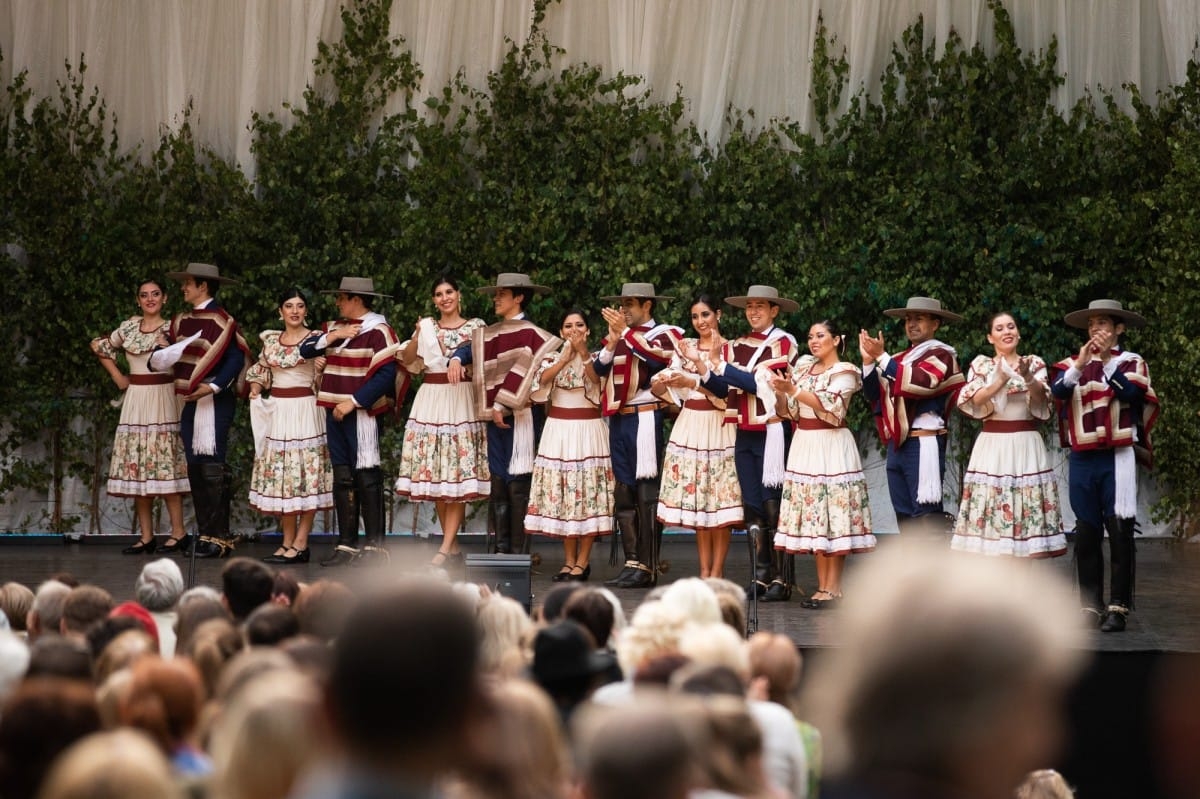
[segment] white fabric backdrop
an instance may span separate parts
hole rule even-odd
[[[337,37],[341,27],[338,0],[0,0],[0,78],[7,82],[15,70],[27,69],[37,96],[52,94],[66,63],[86,54],[88,81],[99,87],[116,116],[124,144],[155,143],[162,125],[175,126],[189,98],[193,101],[195,129],[201,140],[250,171],[248,120],[252,111],[278,111],[283,100],[298,101],[311,76],[317,41]],[[722,139],[727,106],[756,110],[759,119],[787,116],[807,128],[812,124],[809,65],[819,13],[848,52],[850,85],[878,89],[878,77],[900,32],[923,14],[927,37],[941,42],[952,28],[969,44],[992,36],[992,18],[984,0],[564,0],[550,8],[545,26],[551,42],[565,48],[568,58],[643,76],[659,98],[670,97],[678,84],[689,101],[689,113],[711,142]],[[1053,35],[1059,37],[1060,68],[1067,78],[1054,100],[1059,109],[1068,108],[1091,88],[1136,83],[1146,97],[1183,78],[1200,30],[1200,4],[1193,0],[1006,0],[1022,47],[1030,51],[1043,50]],[[419,98],[438,92],[459,69],[477,87],[504,56],[506,37],[522,43],[529,28],[532,0],[394,0],[391,31],[404,37],[425,74]]]

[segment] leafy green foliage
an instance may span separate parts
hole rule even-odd
[[[1200,219],[1189,196],[1200,175],[1200,66],[1190,64],[1187,82],[1151,100],[1127,86],[1135,113],[1126,115],[1110,95],[1093,96],[1061,114],[1053,104],[1060,77],[1054,40],[1034,54],[1021,51],[1004,4],[992,0],[994,42],[967,47],[956,34],[930,44],[920,18],[897,40],[876,96],[849,88],[847,53],[823,28],[814,47],[812,93],[816,130],[730,108],[723,142],[708,142],[688,123],[683,88],[660,102],[640,78],[569,61],[542,31],[550,0],[535,2],[531,32],[478,87],[458,76],[444,87],[423,88],[420,65],[388,28],[389,0],[355,0],[343,9],[343,36],[319,46],[313,83],[296,103],[251,118],[254,183],[195,139],[187,118],[145,154],[118,142],[102,97],[84,87],[84,64],[68,66],[57,96],[36,99],[19,73],[6,88],[0,112],[0,224],[9,279],[1,283],[13,355],[0,368],[2,493],[60,485],[69,474],[83,476],[99,494],[114,416],[106,401],[113,393],[85,345],[131,312],[134,282],[189,260],[211,260],[242,283],[221,293],[255,347],[258,328],[275,325],[277,294],[292,284],[308,291],[312,324],[333,313],[318,293],[346,274],[370,275],[395,299],[383,308],[401,336],[429,309],[430,289],[439,273],[453,274],[467,288],[489,283],[500,271],[525,271],[555,290],[531,310],[547,326],[570,304],[592,310],[626,280],[650,281],[678,299],[659,308],[657,318],[687,325],[688,298],[703,290],[721,298],[765,282],[801,303],[799,311],[779,320],[803,339],[810,323],[830,318],[848,334],[851,359],[858,328],[883,329],[893,351],[903,345],[902,330],[880,313],[911,295],[934,295],[968,319],[940,331],[966,362],[987,347],[982,328],[990,311],[1011,310],[1021,325],[1026,349],[1054,362],[1078,348],[1078,335],[1061,324],[1064,313],[1100,296],[1113,296],[1152,316],[1153,324],[1127,338],[1150,361],[1164,406],[1156,440],[1164,499],[1156,512],[1192,531],[1200,478],[1188,461],[1200,440],[1200,420],[1189,397],[1191,311],[1199,304],[1194,257],[1200,243]],[[249,475],[250,438],[240,416],[232,450],[236,474]],[[71,529],[78,511],[55,501],[46,520],[56,529]],[[24,443],[44,440],[48,457],[12,458]],[[491,316],[481,297],[466,291],[468,313]],[[735,310],[723,320],[726,336],[745,327]],[[856,402],[854,425],[870,428],[865,404]],[[383,448],[397,454],[399,431],[391,429]]]

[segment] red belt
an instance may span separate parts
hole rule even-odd
[[[702,411],[720,411],[721,409],[713,405],[709,400],[702,398],[693,398],[685,401],[684,407],[690,409]]]
[[[282,387],[271,389],[271,396],[277,398],[297,398],[315,395],[311,387]]]
[[[1040,423],[1035,420],[989,420],[984,422],[982,432],[989,433],[1009,433],[1018,432],[1035,431],[1039,429]]]
[[[909,433],[909,437],[915,438],[935,436],[945,435],[948,432],[944,429],[937,430],[927,429],[912,429]]]
[[[845,426],[841,424],[834,425],[817,418],[811,418],[805,417],[796,420],[794,424],[796,429],[807,430],[815,430],[838,429]]]
[[[161,374],[130,374],[128,377],[129,383],[133,385],[165,385],[174,383],[174,377],[170,374],[163,373]]]
[[[597,408],[584,408],[551,406],[548,411],[548,418],[552,418],[572,420],[585,420],[598,419],[602,418],[601,411]]]
[[[427,372],[423,377],[423,384],[438,385],[442,385],[449,384],[448,373],[444,372]]]

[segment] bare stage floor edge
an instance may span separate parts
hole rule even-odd
[[[1136,606],[1124,634],[1094,634],[1092,647],[1099,652],[1200,652],[1200,546],[1159,538],[1138,540]],[[119,551],[133,540],[125,536],[97,536],[66,544],[60,536],[0,535],[0,582],[16,581],[33,587],[57,572],[69,572],[81,581],[100,585],[120,600],[132,598],[134,582],[147,557],[122,555]],[[790,602],[758,604],[758,629],[786,634],[803,650],[837,647],[841,639],[837,610],[805,610],[795,594]],[[397,571],[421,571],[435,551],[440,539],[389,535],[388,544]],[[660,583],[698,574],[696,551],[690,536],[667,535],[662,554],[669,566]],[[550,579],[562,564],[561,545],[547,538],[534,538],[533,551],[542,557],[531,576],[535,606],[555,584]],[[357,570],[321,568],[317,562],[332,547],[332,537],[314,536],[311,563],[287,567],[302,583],[328,577],[352,583],[357,577]],[[735,535],[726,566],[726,576],[743,585],[748,581],[750,557],[744,535]],[[620,568],[609,564],[611,538],[598,540],[592,558],[591,585],[599,585]],[[259,540],[241,543],[236,554],[259,558],[274,551],[279,537],[265,534]],[[197,560],[196,582],[217,586],[224,560]],[[796,556],[797,585],[810,592],[816,584],[812,557]],[[1034,562],[1028,568],[1053,570],[1071,579],[1074,564],[1071,555]],[[629,614],[645,596],[645,590],[616,590]],[[463,536],[464,552],[483,552],[485,543],[481,536]],[[872,556],[866,554],[848,558],[847,573]],[[881,535],[879,547],[887,547],[896,537]],[[186,577],[188,570],[186,560],[179,558]]]

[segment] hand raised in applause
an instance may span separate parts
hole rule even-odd
[[[859,347],[862,360],[864,365],[874,364],[885,353],[884,342],[882,331],[879,331],[877,337],[873,337],[864,329],[860,329],[859,338]]]

